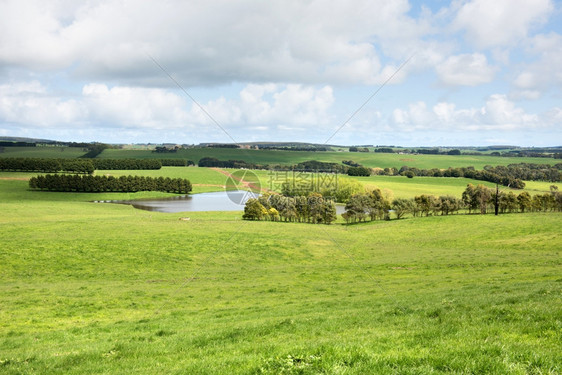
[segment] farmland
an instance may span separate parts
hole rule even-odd
[[[141,211],[128,206],[92,203],[96,200],[173,196],[168,193],[65,193],[29,191],[27,181],[34,173],[0,172],[0,235],[3,241],[0,250],[0,372],[8,374],[91,373],[311,374],[474,373],[553,374],[561,372],[562,286],[560,253],[562,216],[558,213],[435,216],[344,225],[341,218],[333,225],[241,221],[241,212],[194,212],[175,214]],[[467,183],[483,183],[463,178],[446,178],[386,176],[352,177],[366,187],[386,189],[396,197],[412,197],[421,193],[459,196]],[[216,169],[191,167],[165,167],[155,171],[95,171],[99,174],[189,178],[197,192],[222,190],[227,177]],[[528,182],[526,188],[531,194],[547,192],[551,183]],[[255,171],[263,187],[268,185],[268,171]],[[434,167],[426,154],[419,162]],[[330,152],[309,154],[307,160]],[[177,220],[181,216],[189,216],[189,221]]]
[[[458,167],[465,167],[472,166],[477,169],[482,169],[487,165],[506,165],[516,163],[556,164],[556,159],[548,158],[516,157],[500,157],[488,155],[432,155],[369,153],[355,152],[316,152],[273,150],[257,150],[214,148],[188,148],[179,150],[175,153],[154,153],[148,150],[112,149],[106,149],[97,157],[110,159],[135,158],[145,159],[158,158],[178,158],[191,160],[197,163],[202,157],[214,157],[220,160],[241,160],[258,164],[269,164],[290,165],[310,160],[316,160],[326,162],[340,163],[344,160],[351,160],[372,168],[380,168],[409,166],[422,169]],[[84,150],[79,148],[61,147],[6,147],[0,157],[39,157],[62,158],[78,157],[84,154]]]

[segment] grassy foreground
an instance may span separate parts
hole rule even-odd
[[[26,191],[26,181],[4,180],[0,182],[0,265],[0,374],[92,373],[240,374],[370,374],[470,373],[559,374],[562,370],[562,298],[561,214],[529,214],[434,217],[346,226],[331,226],[240,221],[240,213],[207,213],[165,214],[135,210],[128,206],[88,203],[89,195],[34,192]],[[177,217],[188,215],[191,221],[179,221]]]

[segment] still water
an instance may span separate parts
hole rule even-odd
[[[245,202],[250,198],[254,198],[257,196],[250,192],[240,190],[236,191],[204,193],[165,198],[144,199],[132,200],[122,200],[102,201],[102,203],[107,203],[128,204],[138,209],[170,213],[193,211],[243,211]]]
[[[97,201],[101,203],[108,203],[127,204],[139,209],[169,213],[197,211],[242,211],[246,202],[249,198],[256,198],[257,194],[241,190],[236,191],[204,193],[189,195],[184,195],[175,197],[131,200],[123,200]],[[345,211],[343,206],[337,204],[336,211],[338,215]]]

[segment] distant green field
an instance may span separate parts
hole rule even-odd
[[[197,193],[215,191],[220,191],[224,190],[224,186],[227,178],[228,177],[210,168],[188,167],[163,167],[159,170],[99,170],[95,172],[95,174],[104,175],[123,176],[132,175],[138,175],[154,177],[159,177],[182,178],[188,179],[194,185],[192,193]]]
[[[561,214],[460,215],[376,222],[350,226],[240,221],[240,213],[214,212],[167,214],[137,210],[129,206],[89,203],[95,194],[28,192],[26,181],[0,179],[0,307],[0,374],[155,374],[423,374],[427,373],[490,374],[558,374],[562,372],[560,333],[562,329]],[[188,214],[190,221],[177,220]]]
[[[451,167],[465,167],[472,166],[480,170],[486,165],[505,165],[524,162],[528,163],[555,164],[557,160],[549,158],[537,158],[499,157],[487,155],[462,155],[458,156],[446,155],[421,155],[348,152],[308,152],[273,150],[255,150],[212,148],[193,148],[191,149],[182,149],[175,153],[154,153],[148,150],[114,149],[106,149],[97,158],[158,158],[177,158],[193,160],[196,164],[202,157],[215,157],[221,160],[242,160],[259,164],[269,164],[290,165],[309,160],[340,163],[344,160],[352,160],[368,167],[376,167],[380,168],[393,167],[398,168],[405,166],[427,169],[436,168],[445,169]],[[59,158],[74,158],[82,156],[85,152],[82,148],[55,147],[5,147],[0,157],[36,157]]]
[[[350,177],[345,175],[337,176],[339,181],[356,180],[362,183],[368,191],[377,188],[386,190],[389,196],[396,198],[410,198],[420,194],[445,195],[452,195],[460,198],[468,183],[476,185],[481,184],[495,189],[495,184],[488,182],[463,178],[450,178],[416,177],[411,179],[401,176]],[[98,170],[94,174],[119,176],[138,175],[156,177],[187,178],[194,185],[192,193],[197,193],[217,191],[223,191],[228,177],[210,168],[188,167],[163,167],[159,170]],[[274,187],[274,172],[260,170],[258,171],[249,171],[244,178],[249,182],[258,181],[262,188],[280,191]],[[554,183],[534,181],[527,181],[524,191],[528,191],[531,195],[548,192],[551,185],[562,187],[560,183]],[[0,172],[0,178],[29,178],[38,174],[36,173],[10,172]],[[235,173],[237,169],[223,169],[228,172]],[[512,190],[517,194],[522,190]],[[258,180],[251,178],[254,174]],[[501,186],[502,191],[508,189]],[[144,195],[152,194],[147,191]],[[158,197],[162,193],[156,193]]]
[[[409,155],[374,153],[336,152],[307,152],[272,150],[255,150],[208,148],[181,149],[177,153],[159,154],[144,150],[128,150],[108,149],[103,151],[98,157],[103,158],[180,158],[192,160],[196,163],[203,157],[215,157],[221,160],[241,160],[261,164],[273,164],[288,165],[310,160],[340,163],[344,160],[352,160],[369,167],[377,167],[381,168],[406,166],[427,169],[435,168],[464,167],[472,166],[480,170],[486,165],[505,165],[524,162],[528,163],[555,164],[557,160],[548,158],[516,158],[498,157],[486,155],[477,156],[465,155],[456,156],[448,155]]]
[[[423,194],[432,194],[436,196],[447,195],[452,195],[460,198],[468,183],[475,185],[481,184],[495,189],[495,184],[490,182],[476,180],[464,178],[445,178],[423,177],[415,177],[411,179],[403,176],[372,176],[370,177],[354,177],[353,179],[360,181],[368,190],[377,187],[382,190],[386,189],[392,192],[394,198],[409,198]],[[509,189],[505,187],[499,187],[503,191],[512,191],[516,194],[522,191],[527,191],[531,194],[543,193],[548,192],[551,185],[562,186],[562,185],[545,182],[538,182],[534,181],[527,182],[524,190]],[[346,176],[342,179],[350,178]]]
[[[22,157],[45,158],[77,158],[83,155],[87,152],[83,148],[75,147],[54,147],[41,146],[37,147],[4,147],[2,152],[0,152],[0,158],[5,157]]]

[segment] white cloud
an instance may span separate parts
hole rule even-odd
[[[41,127],[66,128],[109,128],[118,131],[129,129],[172,132],[181,130],[190,131],[196,130],[203,135],[224,134],[199,106],[182,96],[164,89],[157,89],[116,86],[111,88],[104,84],[91,83],[84,86],[80,97],[75,99],[65,99],[48,92],[45,87],[35,81],[0,86],[0,117],[5,123],[18,124],[33,128]],[[249,84],[242,89],[237,99],[229,100],[222,97],[201,104],[205,111],[227,130],[233,132],[242,127],[250,125],[253,130],[281,129],[276,125],[295,126],[305,129],[328,123],[329,110],[334,101],[332,88],[328,86],[318,88],[295,84],[284,85],[266,84],[261,85]]]
[[[547,90],[551,88],[562,88],[562,35],[553,32],[548,34],[540,34],[531,39],[527,48],[527,52],[532,55],[538,58],[534,61],[529,63],[523,64],[520,71],[513,81],[514,89],[513,96],[531,99],[537,99]]]
[[[486,56],[480,53],[474,53],[472,54],[466,54],[451,56],[441,64],[436,67],[437,73],[442,83],[449,85],[475,86],[493,81],[495,69],[488,65]]]
[[[427,130],[440,131],[481,131],[504,130],[527,130],[544,126],[553,126],[560,125],[560,112],[552,111],[541,116],[527,113],[523,109],[518,107],[504,95],[495,94],[489,97],[485,104],[481,107],[477,108],[457,109],[455,104],[443,102],[437,104],[429,109],[424,102],[417,102],[410,105],[408,109],[395,109],[391,118],[391,124],[403,131]],[[545,123],[546,118],[550,120]]]
[[[25,82],[0,85],[0,120],[5,123],[31,125],[34,127],[43,127],[58,126],[62,124],[67,125],[78,121],[86,115],[86,109],[79,101],[73,100],[65,100],[48,94],[46,88],[37,81]]]
[[[529,30],[533,25],[544,23],[553,9],[553,3],[549,0],[471,0],[462,5],[453,23],[456,29],[465,30],[469,41],[475,45],[482,48],[511,46],[528,35]]]
[[[151,85],[155,80],[170,85],[146,55],[151,54],[186,85],[200,84],[211,85],[233,82],[374,83],[382,82],[384,65],[379,61],[383,50],[397,62],[401,62],[430,30],[426,20],[409,17],[410,6],[407,0],[386,1],[382,0],[335,1],[328,4],[321,1],[303,2],[299,0],[268,2],[256,1],[234,2],[226,0],[212,0],[201,2],[167,1],[163,3],[145,0],[130,2],[109,0],[62,4],[56,2],[8,0],[0,3],[0,64],[7,66],[22,66],[43,70],[72,68],[73,73],[91,81],[112,80],[117,84],[138,85]],[[375,41],[382,50],[374,49]]]

